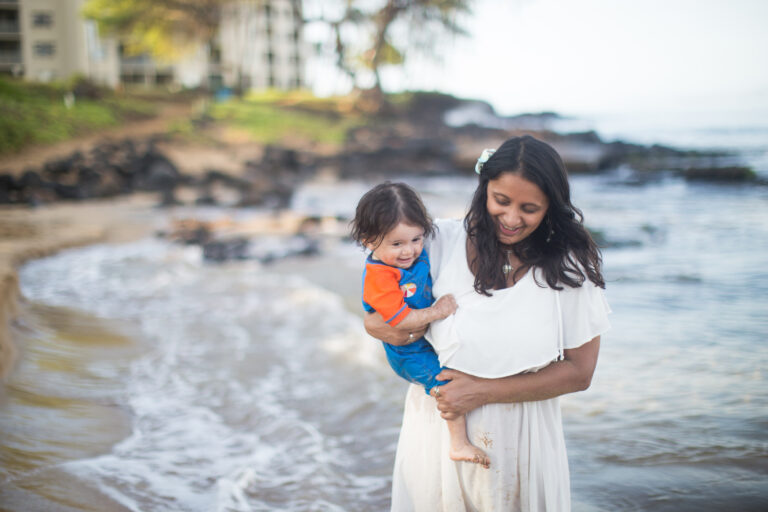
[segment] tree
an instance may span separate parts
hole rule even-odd
[[[329,16],[323,13],[305,20],[309,23],[323,24],[330,28],[330,34],[337,67],[349,77],[356,88],[366,88],[360,83],[364,81],[364,70],[372,74],[372,90],[380,95],[382,91],[381,68],[386,65],[403,65],[408,50],[416,48],[433,53],[437,33],[466,34],[456,20],[459,15],[470,13],[471,0],[383,0],[373,3],[369,0],[346,0],[337,3],[336,13]],[[392,31],[397,29],[404,35],[396,43]]]
[[[197,47],[200,42],[208,42],[214,37],[221,20],[222,8],[230,0],[88,0],[83,9],[84,16],[97,22],[101,31],[121,36],[126,51],[130,54],[148,53],[159,60],[172,61],[177,59],[187,52]]]
[[[471,0],[303,0],[305,7],[302,11],[302,0],[290,1],[295,13],[312,13],[304,18],[305,23],[326,26],[329,39],[324,43],[332,49],[337,67],[347,75],[356,89],[370,91],[374,104],[383,101],[381,70],[386,65],[403,65],[408,52],[415,49],[433,53],[438,34],[445,32],[452,34],[465,34],[456,20],[458,16],[469,13]],[[149,53],[160,60],[173,61],[200,44],[211,42],[220,28],[222,20],[228,14],[236,20],[249,18],[244,13],[259,6],[269,7],[270,0],[88,0],[84,8],[84,15],[97,21],[101,30],[121,36],[128,54]],[[242,51],[235,52],[245,54],[248,46],[246,25],[234,23],[230,29],[242,35]],[[238,76],[242,76],[241,69],[236,69]]]

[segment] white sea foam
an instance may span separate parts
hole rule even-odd
[[[25,265],[21,272],[22,291],[31,301],[80,309],[123,324],[144,350],[128,367],[88,370],[114,376],[123,384],[115,399],[133,414],[132,434],[103,456],[65,463],[63,467],[131,510],[183,511],[238,510],[380,510],[388,508],[389,483],[405,385],[386,367],[379,343],[364,334],[359,307],[360,268],[364,254],[350,244],[327,247],[328,255],[269,266],[250,261],[213,265],[204,264],[199,249],[150,240],[123,246],[96,246],[68,251]],[[740,495],[767,503],[761,469],[767,453],[764,420],[766,351],[762,348],[768,325],[764,309],[768,285],[763,262],[768,249],[765,188],[693,185],[671,177],[640,187],[617,184],[614,177],[579,177],[572,180],[573,201],[584,210],[588,226],[600,230],[608,240],[635,240],[639,243],[604,250],[612,328],[603,339],[599,365],[590,391],[562,399],[575,502],[586,510],[644,509],[650,492],[673,509],[727,508],[723,497]],[[424,196],[435,200],[434,216],[465,202],[469,181],[444,179]]]

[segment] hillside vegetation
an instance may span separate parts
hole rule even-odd
[[[156,107],[152,102],[96,87],[81,79],[75,79],[65,82],[46,84],[29,83],[7,78],[0,78],[0,155],[13,153],[32,145],[49,144],[88,134],[132,120],[153,117],[156,113]]]

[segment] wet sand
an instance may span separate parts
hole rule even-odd
[[[77,311],[31,303],[24,298],[19,286],[17,269],[27,261],[51,255],[64,249],[98,243],[125,243],[151,235],[158,218],[156,194],[138,194],[111,200],[53,204],[39,207],[3,207],[0,211],[0,404],[2,409],[0,459],[4,477],[0,479],[0,500],[5,511],[42,510],[122,512],[127,509],[72,474],[59,468],[60,464],[106,453],[118,442],[130,435],[132,419],[125,405],[114,399],[119,393],[120,381],[95,374],[89,368],[91,364],[105,365],[118,373],[141,348],[138,338],[126,335],[127,327]]]
[[[8,330],[19,312],[20,293],[17,268],[26,261],[50,255],[63,249],[102,242],[125,242],[147,236],[153,227],[153,218],[156,214],[155,206],[157,200],[155,195],[135,195],[118,199],[77,203],[60,203],[33,208],[25,207],[0,207],[0,378],[6,380],[17,359],[17,349]]]
[[[86,483],[70,471],[63,470],[60,466],[69,462],[97,456],[108,452],[114,444],[130,435],[132,419],[126,404],[121,402],[122,379],[113,378],[126,370],[131,360],[141,349],[139,338],[129,336],[130,329],[126,326],[65,308],[40,305],[24,301],[19,304],[19,315],[10,330],[21,355],[14,370],[0,390],[0,436],[4,440],[0,446],[0,500],[3,510],[14,511],[54,510],[103,511],[122,511],[126,509],[106,496],[92,483]]]

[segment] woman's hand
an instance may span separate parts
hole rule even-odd
[[[580,347],[564,351],[564,360],[554,362],[537,372],[523,373],[501,378],[489,379],[476,377],[451,369],[444,370],[437,376],[438,380],[451,380],[451,382],[433,389],[439,389],[439,394],[434,394],[442,417],[446,419],[453,419],[480,406],[491,403],[512,403],[544,400],[589,388],[598,358],[600,343],[600,335]]]
[[[433,396],[436,398],[441,417],[445,419],[454,419],[476,408],[488,403],[489,399],[487,391],[488,379],[472,376],[456,370],[445,369],[436,378],[441,381],[450,380],[447,384],[434,388]]]
[[[426,332],[426,327],[408,332],[386,324],[379,313],[367,313],[364,319],[364,325],[367,332],[373,337],[392,345],[406,345],[421,338]]]

